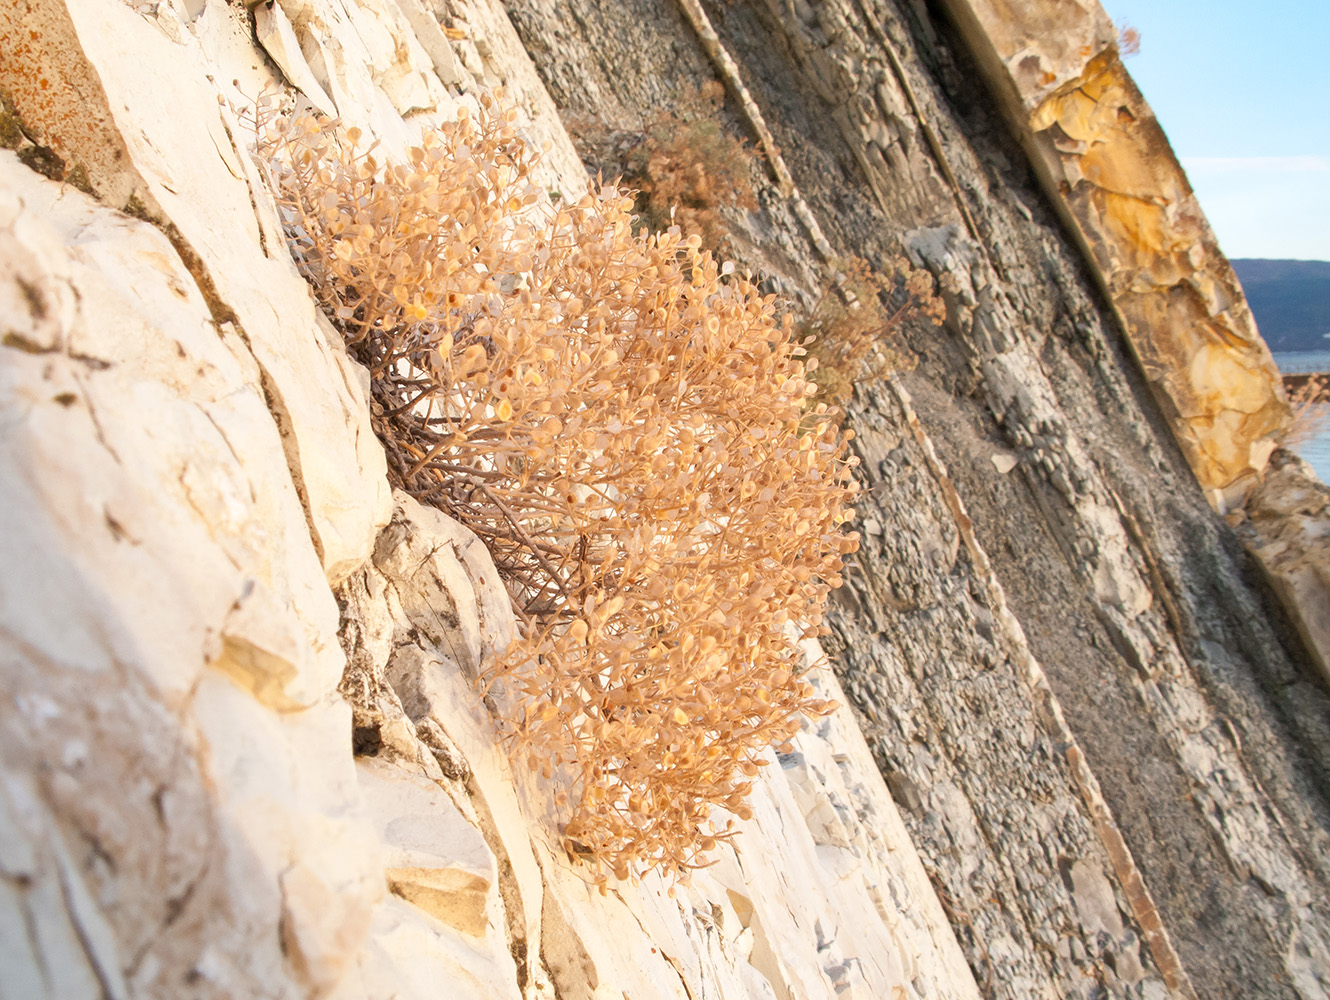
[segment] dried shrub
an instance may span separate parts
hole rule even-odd
[[[835,278],[829,282],[811,313],[798,326],[799,336],[804,339],[810,356],[809,377],[821,389],[822,398],[840,407],[852,393],[855,382],[906,369],[913,363],[906,348],[889,341],[907,319],[919,315],[939,326],[945,317],[945,304],[935,293],[932,276],[925,270],[913,268],[905,258],[893,261],[888,269],[879,272],[859,257],[834,262]]]
[[[1330,375],[1311,375],[1295,390],[1289,394],[1289,403],[1293,417],[1281,441],[1282,446],[1295,451],[1323,434],[1330,419]]]
[[[840,582],[841,557],[856,547],[857,536],[844,531],[855,483],[835,410],[814,404],[790,323],[776,321],[772,301],[678,230],[635,235],[628,196],[599,190],[557,210],[542,202],[531,175],[533,156],[505,113],[487,113],[446,125],[396,165],[357,147],[358,136],[307,120],[271,123],[262,146],[298,265],[372,377],[372,413],[397,485],[459,519],[487,541],[524,623],[521,636],[487,675],[518,757],[565,784],[567,850],[620,877],[654,867],[677,873],[704,862],[703,854],[732,833],[764,751],[797,731],[800,716],[831,710],[800,677],[793,636],[817,631],[828,590]]]
[[[1119,53],[1122,58],[1128,58],[1139,54],[1141,47],[1141,35],[1138,29],[1132,26],[1126,21],[1114,22],[1117,30],[1117,44]]]
[[[758,208],[751,179],[754,150],[726,131],[719,117],[724,101],[724,87],[712,80],[699,89],[684,91],[677,99],[675,109],[658,114],[635,132],[607,129],[602,121],[589,117],[573,118],[570,123],[584,151],[611,173],[620,171],[623,183],[637,191],[634,207],[640,225],[656,233],[677,225],[685,235],[700,235],[705,246],[714,249],[725,246],[730,231],[722,210]]]

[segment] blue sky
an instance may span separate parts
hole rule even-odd
[[[1227,256],[1330,260],[1330,0],[1105,0],[1104,6],[1116,22],[1128,22],[1141,32],[1141,52],[1125,62],[1167,133]]]

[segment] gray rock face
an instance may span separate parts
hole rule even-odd
[[[1156,996],[1166,987],[1183,995],[1277,997],[1321,997],[1330,988],[1326,797],[1330,708],[1299,642],[1227,524],[1210,510],[1132,362],[1121,336],[952,30],[921,4],[830,0],[818,3],[710,4],[706,10],[835,253],[874,257],[901,251],[949,283],[947,325],[908,331],[919,367],[899,378],[942,461],[930,466],[894,392],[863,385],[850,408],[869,492],[863,506],[865,545],[832,617],[837,666],[909,828],[941,890],[979,983],[993,996]],[[688,23],[673,4],[507,0],[510,13],[560,109],[627,127],[714,74]],[[773,182],[760,194],[763,210],[734,220],[736,254],[788,290],[815,295],[819,260]],[[1079,764],[1103,793],[1099,803],[1077,776]]]

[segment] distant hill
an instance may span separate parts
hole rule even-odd
[[[1231,259],[1232,264],[1241,282],[1261,333],[1272,351],[1280,352],[1330,349],[1330,262],[1318,261],[1257,259]]]

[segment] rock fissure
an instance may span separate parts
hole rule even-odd
[[[1144,932],[1153,957],[1170,988],[1189,998],[1197,995],[1172,943],[1133,857],[1122,838],[1111,811],[1039,663],[1029,653],[1022,630],[1006,605],[1005,597],[956,489],[927,437],[904,389],[895,382],[888,382],[906,424],[914,434],[934,478],[941,489],[962,540],[981,579],[988,600],[1022,666],[1022,674],[1033,700],[1042,706],[1041,717],[1054,726],[1053,732],[1096,828],[1100,840],[1111,859],[1136,920]]]

